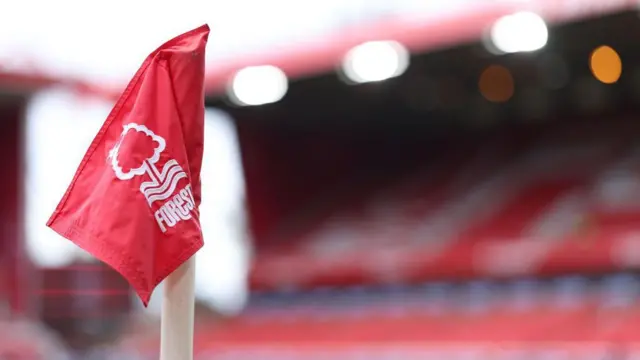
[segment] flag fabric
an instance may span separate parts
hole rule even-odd
[[[209,25],[203,25],[168,41],[149,55],[125,89],[88,149],[71,183],[47,224],[51,228],[115,269],[130,283],[146,306],[153,290],[159,283],[197,252],[203,245],[199,214],[200,194],[200,173],[203,153],[204,131],[204,85],[205,47],[209,33]]]

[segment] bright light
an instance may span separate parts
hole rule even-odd
[[[197,253],[196,270],[196,290],[198,298],[208,303],[222,313],[232,315],[243,309],[248,297],[247,275],[248,275],[250,251],[246,234],[244,199],[244,178],[237,135],[231,118],[225,113],[215,110],[207,109],[205,119],[205,143],[203,163],[201,174],[203,192],[202,190],[201,217],[205,246]]]
[[[530,12],[520,12],[505,16],[496,21],[492,27],[490,35],[492,44],[499,51],[503,53],[528,52],[539,50],[546,45],[548,38],[548,30],[545,21],[537,14]]]
[[[268,65],[258,66],[247,67],[238,71],[233,78],[229,91],[229,95],[232,101],[238,105],[249,106],[254,106],[277,102],[283,98],[288,89],[288,81],[286,76],[282,70],[274,66]]]
[[[591,53],[590,60],[590,68],[594,77],[603,83],[608,84],[616,83],[619,79],[622,73],[622,62],[620,57],[614,49],[608,46],[600,46]]]
[[[91,259],[89,255],[71,242],[60,236],[45,225],[68,186],[83,156],[112,106],[107,102],[92,100],[81,102],[72,93],[57,89],[53,89],[42,92],[31,98],[26,110],[25,191],[26,250],[29,257],[37,266],[52,268],[65,266],[79,259]]]
[[[399,43],[392,41],[375,41],[362,44],[350,50],[345,57],[343,63],[343,69],[344,73],[349,80],[358,83],[381,81],[401,75],[407,68],[409,64],[409,54],[405,47]]]

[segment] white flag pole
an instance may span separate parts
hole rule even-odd
[[[194,307],[195,303],[195,254],[164,280],[164,285],[161,318],[161,331],[160,360],[193,360]]]

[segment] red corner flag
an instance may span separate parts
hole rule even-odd
[[[146,306],[153,290],[159,283],[197,252],[203,245],[199,216],[200,192],[200,174],[203,152],[204,122],[204,83],[205,49],[210,27],[204,25],[168,41],[148,56],[124,91],[88,149],[69,187],[47,224],[51,228],[115,269],[127,279]]]

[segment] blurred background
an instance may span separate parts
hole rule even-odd
[[[124,86],[148,53],[170,37],[208,21],[212,29],[207,52],[205,153],[201,212],[206,246],[197,256],[196,359],[235,360],[522,359],[640,360],[640,47],[640,0],[327,0],[323,1],[185,0],[171,5],[147,0],[95,2],[21,0],[4,4],[0,17],[0,152],[4,158],[0,181],[0,360],[143,359],[158,359],[160,295],[145,310],[120,276],[44,226],[90,143]]]

